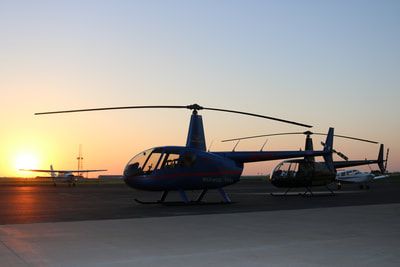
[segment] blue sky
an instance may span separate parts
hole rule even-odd
[[[118,105],[185,104],[197,103],[207,106],[236,109],[284,118],[312,124],[317,131],[326,131],[329,126],[334,126],[339,133],[374,139],[390,146],[393,160],[389,166],[399,170],[400,147],[397,143],[400,127],[398,105],[400,93],[400,2],[396,1],[0,1],[0,87],[3,94],[1,124],[6,125],[0,145],[5,148],[2,157],[7,160],[17,144],[38,150],[45,146],[47,150],[41,152],[41,166],[49,163],[49,154],[63,162],[70,158],[73,165],[78,144],[82,142],[88,153],[96,154],[91,164],[111,164],[113,172],[118,172],[130,157],[144,149],[155,145],[184,144],[189,114],[172,111],[127,112],[47,118],[32,117],[33,112],[47,110]],[[206,112],[204,116],[208,142],[229,137],[301,129],[278,123]],[[375,157],[377,147],[338,141],[337,145],[354,157]],[[271,149],[285,149],[302,145],[303,139],[294,139],[271,141]],[[0,169],[0,174],[8,175],[11,171],[10,162],[4,159]],[[117,150],[114,163],[108,156],[97,151]],[[64,129],[49,136],[49,129]],[[123,130],[118,135],[107,128]],[[252,144],[244,144],[242,149],[252,149]],[[51,150],[64,151],[65,157],[58,153]],[[259,168],[270,169],[268,164]],[[226,149],[221,145],[215,149]]]

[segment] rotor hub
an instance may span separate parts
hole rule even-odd
[[[313,134],[314,133],[310,131],[306,131],[302,134],[309,136]]]
[[[198,110],[202,110],[203,108],[203,107],[197,104],[194,104],[186,106],[188,109],[196,111]]]

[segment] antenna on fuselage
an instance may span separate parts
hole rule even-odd
[[[234,152],[237,146],[240,142],[240,140],[238,140],[234,147],[233,146],[232,152]]]
[[[210,150],[214,142],[214,140],[212,140],[209,147],[207,151],[210,152]]]
[[[267,144],[268,140],[268,137],[263,144],[260,150],[260,152],[263,151],[264,146]]]

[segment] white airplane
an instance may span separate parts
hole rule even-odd
[[[338,171],[336,176],[337,186],[338,189],[341,189],[341,184],[344,183],[348,183],[359,184],[360,189],[369,189],[369,182],[375,180],[389,177],[389,175],[376,175],[372,173],[358,171],[360,170],[350,169],[352,170],[348,170]]]
[[[106,169],[86,170],[55,170],[53,169],[53,165],[50,165],[50,170],[36,169],[19,169],[22,171],[39,172],[46,173],[50,173],[51,177],[52,177],[54,186],[56,186],[57,182],[61,182],[68,183],[69,186],[76,186],[79,177],[82,177],[82,173],[95,172],[107,171]],[[74,175],[74,173],[76,173],[79,175]]]

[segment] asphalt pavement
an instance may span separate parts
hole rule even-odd
[[[122,184],[92,184],[88,185],[82,184],[75,187],[69,187],[65,185],[54,187],[50,185],[24,186],[0,186],[0,224],[21,224],[47,222],[58,222],[115,219],[141,218],[209,214],[222,214],[246,212],[286,210],[349,206],[355,206],[400,203],[400,183],[384,181],[372,184],[370,190],[359,190],[356,185],[344,185],[343,189],[335,192],[334,197],[323,187],[313,188],[314,196],[299,196],[303,189],[296,190],[285,196],[273,196],[269,193],[285,192],[285,189],[277,189],[265,181],[257,180],[244,180],[236,184],[225,188],[233,203],[229,204],[220,204],[221,196],[214,190],[210,190],[204,199],[205,203],[198,205],[187,205],[180,203],[179,195],[175,192],[171,192],[167,198],[168,203],[163,205],[159,204],[147,205],[139,204],[134,201],[135,198],[147,201],[153,201],[160,198],[160,192],[147,192],[134,190]],[[193,200],[201,192],[186,192]]]

